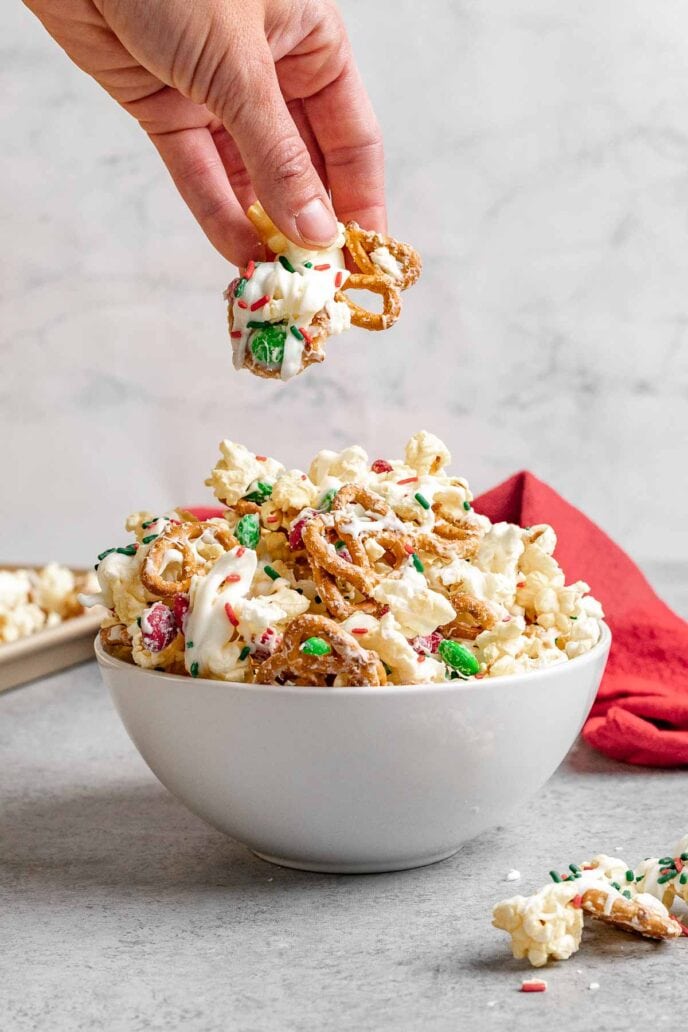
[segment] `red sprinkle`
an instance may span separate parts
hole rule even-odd
[[[342,283],[342,273],[341,271],[336,274],[334,281],[334,284],[336,288],[340,287]]]
[[[424,662],[426,658],[427,657],[423,654],[419,654],[417,657],[417,662],[420,663]]]
[[[240,299],[237,302],[238,307],[244,310],[248,308],[248,305],[246,301]]]
[[[391,472],[393,469],[392,465],[386,460],[382,459],[376,459],[371,466],[371,471],[376,473],[380,473]]]
[[[263,307],[269,303],[270,299],[268,295],[264,295],[260,298],[254,302],[250,305],[250,310],[253,312]]]
[[[547,990],[547,983],[540,980],[524,980],[521,985],[520,992],[543,992]]]
[[[418,481],[418,477],[411,477],[397,481],[397,485],[403,485],[411,483],[414,483]]]
[[[331,264],[324,264],[315,265],[313,270],[320,271],[324,271],[329,270],[331,266],[329,265]]]
[[[593,865],[589,864],[586,865],[584,864],[581,869],[584,870],[590,870],[594,869]]]
[[[306,343],[311,346],[313,345],[313,339],[309,332],[303,327],[298,327]]]
[[[239,557],[243,556],[245,554],[246,548],[242,546],[237,549],[236,556]]]
[[[263,455],[256,455],[255,457],[257,461],[267,461],[267,456]]]
[[[522,581],[518,581],[516,586],[519,588],[525,587],[526,585],[526,581],[524,580],[520,580]]]
[[[301,480],[304,481],[307,479],[307,476],[304,474],[301,475]]]
[[[240,339],[242,335],[242,331],[231,331],[230,335],[232,339]]]
[[[367,628],[361,627],[357,627],[359,628],[352,628],[351,631],[352,634],[361,635],[368,633],[368,632]]]
[[[247,280],[251,278],[255,270],[255,262],[251,259],[247,265],[244,277]]]
[[[677,857],[674,862],[675,868],[679,875],[682,871],[684,866],[684,861],[679,857]]]
[[[280,518],[278,515],[272,515],[268,517],[267,518],[266,522],[270,523],[274,523],[279,522]]]
[[[415,549],[414,549],[413,545],[409,544],[405,544],[404,547],[405,551],[410,555],[414,554]]]
[[[571,905],[577,909],[582,909],[582,900],[583,898],[581,894],[577,894],[571,901]]]
[[[684,924],[676,918],[674,918],[681,928],[682,930],[682,934],[684,937],[688,937],[688,926]]]
[[[232,583],[236,583],[240,582],[241,578],[239,574],[235,573],[230,573],[224,580],[223,584]]]
[[[238,625],[239,621],[230,603],[225,603],[224,607],[226,615],[229,621],[232,625],[236,627]]]

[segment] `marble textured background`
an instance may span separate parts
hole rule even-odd
[[[204,240],[137,126],[67,60],[18,1],[6,4],[0,55],[0,343],[0,522],[5,560],[89,562],[95,551],[118,540],[122,516],[134,508],[198,501],[220,437],[229,436],[298,465],[306,462],[314,447],[361,441],[375,454],[398,453],[408,433],[424,425],[449,441],[458,468],[479,491],[521,467],[533,469],[595,518],[642,562],[686,557],[688,386],[688,8],[679,0],[433,0],[429,2],[342,0],[351,33],[386,135],[391,227],[418,246],[426,259],[423,282],[408,297],[402,322],[376,339],[358,332],[332,344],[327,363],[284,388],[232,372],[221,292],[231,272]]]

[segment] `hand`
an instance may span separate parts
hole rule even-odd
[[[244,212],[257,197],[280,229],[298,245],[331,244],[336,232],[334,210],[343,222],[354,218],[367,228],[385,231],[383,156],[380,131],[357,69],[339,11],[331,0],[24,0],[54,38],[78,66],[96,79],[142,126],[158,150],[184,200],[215,247],[234,265],[261,255],[262,249]]]

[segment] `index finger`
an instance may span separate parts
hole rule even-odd
[[[352,55],[350,51],[341,74],[318,93],[304,100],[304,107],[323,156],[334,208],[340,221],[355,220],[365,228],[384,233],[386,229],[386,216],[383,144],[381,130]]]

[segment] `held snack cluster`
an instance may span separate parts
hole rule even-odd
[[[357,445],[338,452],[320,451],[305,474],[225,439],[220,446],[221,456],[206,482],[226,508],[222,516],[201,521],[182,509],[162,515],[139,511],[125,525],[136,537],[132,543],[103,551],[96,569],[101,591],[85,601],[109,608],[100,636],[106,651],[144,667],[217,679],[300,685],[349,685],[410,684],[517,673],[571,660],[593,647],[600,637],[601,608],[583,581],[568,585],[553,555],[556,539],[551,527],[493,523],[474,512],[468,482],[445,471],[451,456],[439,438],[421,430],[407,442],[404,460],[372,459]]]
[[[51,563],[40,569],[0,569],[0,643],[10,643],[29,636],[41,630],[59,625],[66,620],[82,614],[84,610],[77,598],[79,592],[96,590],[95,577],[91,574],[78,574],[67,568],[56,563]]]
[[[257,202],[247,212],[267,248],[276,255],[274,261],[252,262],[229,285],[225,293],[235,369],[247,368],[260,377],[290,379],[312,364],[323,360],[326,339],[355,325],[371,330],[387,329],[398,319],[401,308],[400,293],[417,280],[421,270],[420,256],[410,246],[373,232],[363,230],[357,223],[339,224],[339,236],[328,251],[311,251],[298,247],[280,232]],[[362,308],[348,294],[348,290],[367,290],[381,297],[381,312],[373,312]],[[344,254],[346,250],[357,271],[353,273],[347,271]]]
[[[688,903],[688,835],[684,835],[668,856],[646,859],[633,870],[622,860],[601,854],[579,865],[571,863],[566,873],[550,872],[552,883],[530,896],[516,896],[496,904],[493,910],[493,926],[510,933],[513,956],[518,959],[527,958],[534,967],[544,966],[550,959],[566,960],[580,947],[584,913],[618,928],[652,939],[672,939],[688,934],[688,929],[670,909]]]

